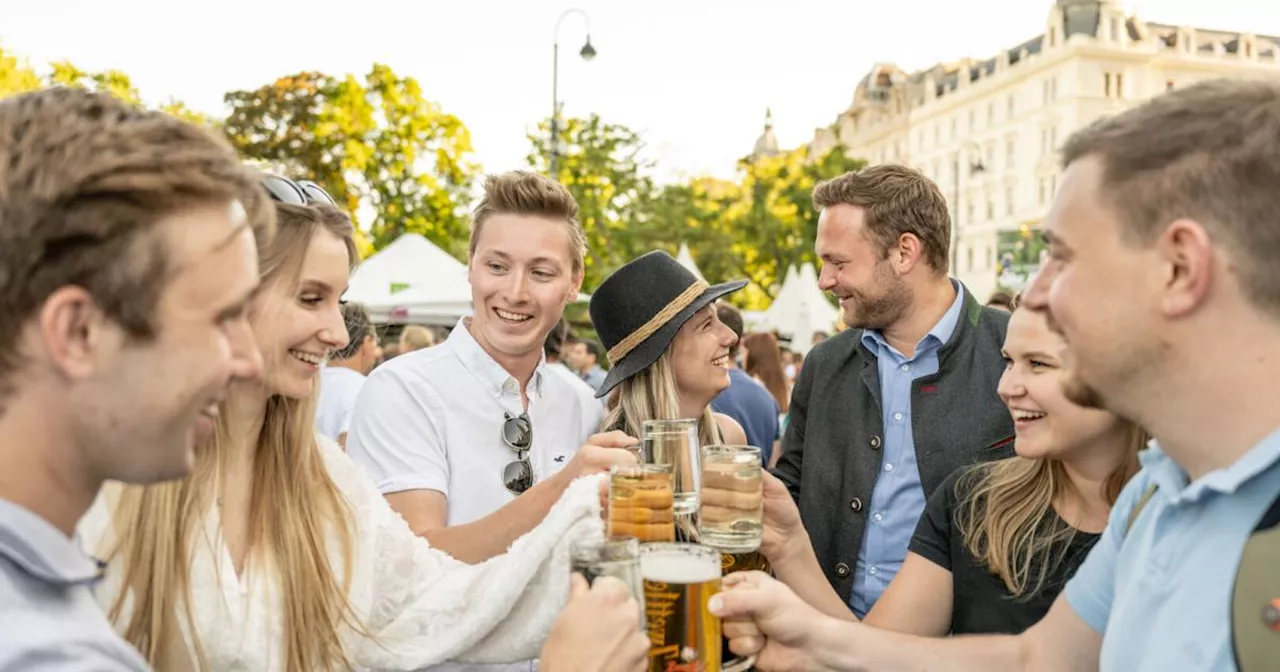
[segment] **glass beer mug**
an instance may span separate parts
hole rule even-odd
[[[581,574],[590,584],[599,576],[610,576],[621,580],[629,589],[639,606],[640,626],[642,630],[646,630],[643,585],[640,573],[640,545],[637,539],[632,537],[616,537],[607,539],[593,538],[574,542],[570,548],[570,559],[571,571]]]
[[[673,541],[675,537],[672,474],[670,465],[614,465],[610,473],[606,534],[610,537],[633,537],[641,542]]]
[[[699,451],[698,422],[695,418],[674,420],[653,420],[644,422],[642,426],[642,451],[643,461],[648,464],[670,465],[672,470],[674,493],[674,512],[678,515],[692,515],[699,510]]]
[[[703,448],[701,459],[701,484],[698,529],[701,542],[728,554],[744,554],[759,550],[763,528],[763,488],[761,450],[754,446],[710,445]]]
[[[744,672],[752,668],[756,658],[751,657],[722,664],[721,620],[709,612],[708,605],[710,598],[721,591],[721,559],[718,551],[702,545],[686,543],[652,543],[641,547],[640,571],[643,579],[645,609],[650,646],[648,672]]]

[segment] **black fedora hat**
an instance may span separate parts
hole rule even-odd
[[[604,280],[592,295],[589,308],[592,321],[612,367],[596,395],[602,398],[620,383],[653,364],[667,349],[680,328],[695,313],[717,299],[745,287],[746,279],[711,286],[697,277],[666,252],[655,251],[640,256],[620,268]]]

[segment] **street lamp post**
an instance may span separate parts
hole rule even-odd
[[[955,155],[953,169],[953,179],[954,211],[952,233],[951,264],[952,275],[959,278],[959,268],[958,259],[960,244],[960,222],[961,212],[960,208],[961,194],[960,188],[961,162],[962,155],[965,155],[969,176],[986,170],[981,158],[982,148],[975,142],[970,140],[965,142]],[[966,154],[971,148],[977,151],[978,157],[976,161]]]
[[[589,18],[583,10],[572,7],[561,14],[556,23],[553,44],[553,111],[550,123],[550,147],[549,172],[551,177],[558,180],[557,175],[557,168],[559,149],[559,116],[561,105],[558,96],[558,55],[559,47],[558,40],[560,27],[564,19],[572,14],[581,15],[587,27],[586,41],[578,53],[586,61],[592,60],[597,53],[590,40],[590,25]]]

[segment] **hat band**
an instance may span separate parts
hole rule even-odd
[[[683,292],[672,300],[644,324],[621,341],[608,350],[607,357],[611,366],[615,365],[635,348],[655,333],[706,291],[710,287],[705,281],[697,280]]]

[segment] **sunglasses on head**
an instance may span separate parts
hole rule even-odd
[[[504,443],[516,453],[516,459],[505,466],[502,475],[506,488],[515,495],[522,494],[533,486],[533,474],[528,455],[532,442],[532,425],[526,412],[514,417],[509,413],[504,413],[504,422],[502,428],[502,438]]]
[[[266,175],[261,182],[273,201],[294,205],[306,205],[323,204],[337,206],[336,201],[321,187],[315,182],[308,180],[295,181],[276,175]]]

